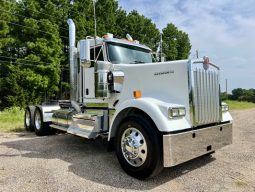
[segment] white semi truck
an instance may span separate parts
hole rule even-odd
[[[101,38],[94,38],[88,37],[79,41],[76,47],[75,36],[75,26],[73,21],[69,18],[70,58],[70,82],[71,88],[69,101],[50,102],[26,108],[24,122],[27,129],[34,130],[37,136],[51,134],[58,130],[89,139],[103,138],[107,137],[109,146],[115,149],[117,157],[121,166],[129,175],[141,179],[151,177],[159,173],[163,168],[177,165],[200,156],[213,153],[214,151],[232,143],[232,118],[228,111],[228,106],[220,101],[220,86],[219,67],[209,61],[208,57],[194,60],[182,60],[166,62],[152,62],[151,49],[131,39],[115,39],[112,34],[108,34]],[[105,104],[96,106],[90,105],[92,103]]]

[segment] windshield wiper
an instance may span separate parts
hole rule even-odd
[[[142,61],[137,60],[130,63],[131,64],[135,64],[144,63],[146,62]]]

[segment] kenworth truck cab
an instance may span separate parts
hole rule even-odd
[[[94,38],[88,37],[75,43],[75,25],[69,18],[70,58],[70,100],[46,103],[34,106],[27,106],[25,114],[25,127],[30,130],[34,130],[38,136],[55,133],[55,130],[61,130],[68,133],[89,139],[106,138],[109,144],[115,151],[120,164],[129,175],[141,179],[151,177],[159,173],[163,168],[177,165],[200,156],[213,153],[214,151],[232,143],[232,118],[228,111],[228,106],[220,101],[220,86],[219,67],[209,61],[208,57],[192,60],[182,60],[166,62],[152,62],[151,49],[130,38],[126,39],[115,39],[112,34],[108,34],[101,38]]]

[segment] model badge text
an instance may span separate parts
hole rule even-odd
[[[174,70],[168,70],[170,71],[156,72],[154,74],[155,76],[162,75],[169,75],[167,74],[171,75],[169,74],[174,74]]]

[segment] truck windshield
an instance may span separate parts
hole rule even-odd
[[[139,47],[122,44],[116,43],[111,43],[113,42],[109,43],[108,44],[108,48],[109,60],[114,64],[132,64],[147,63],[151,63],[152,61],[152,59],[150,51]]]

